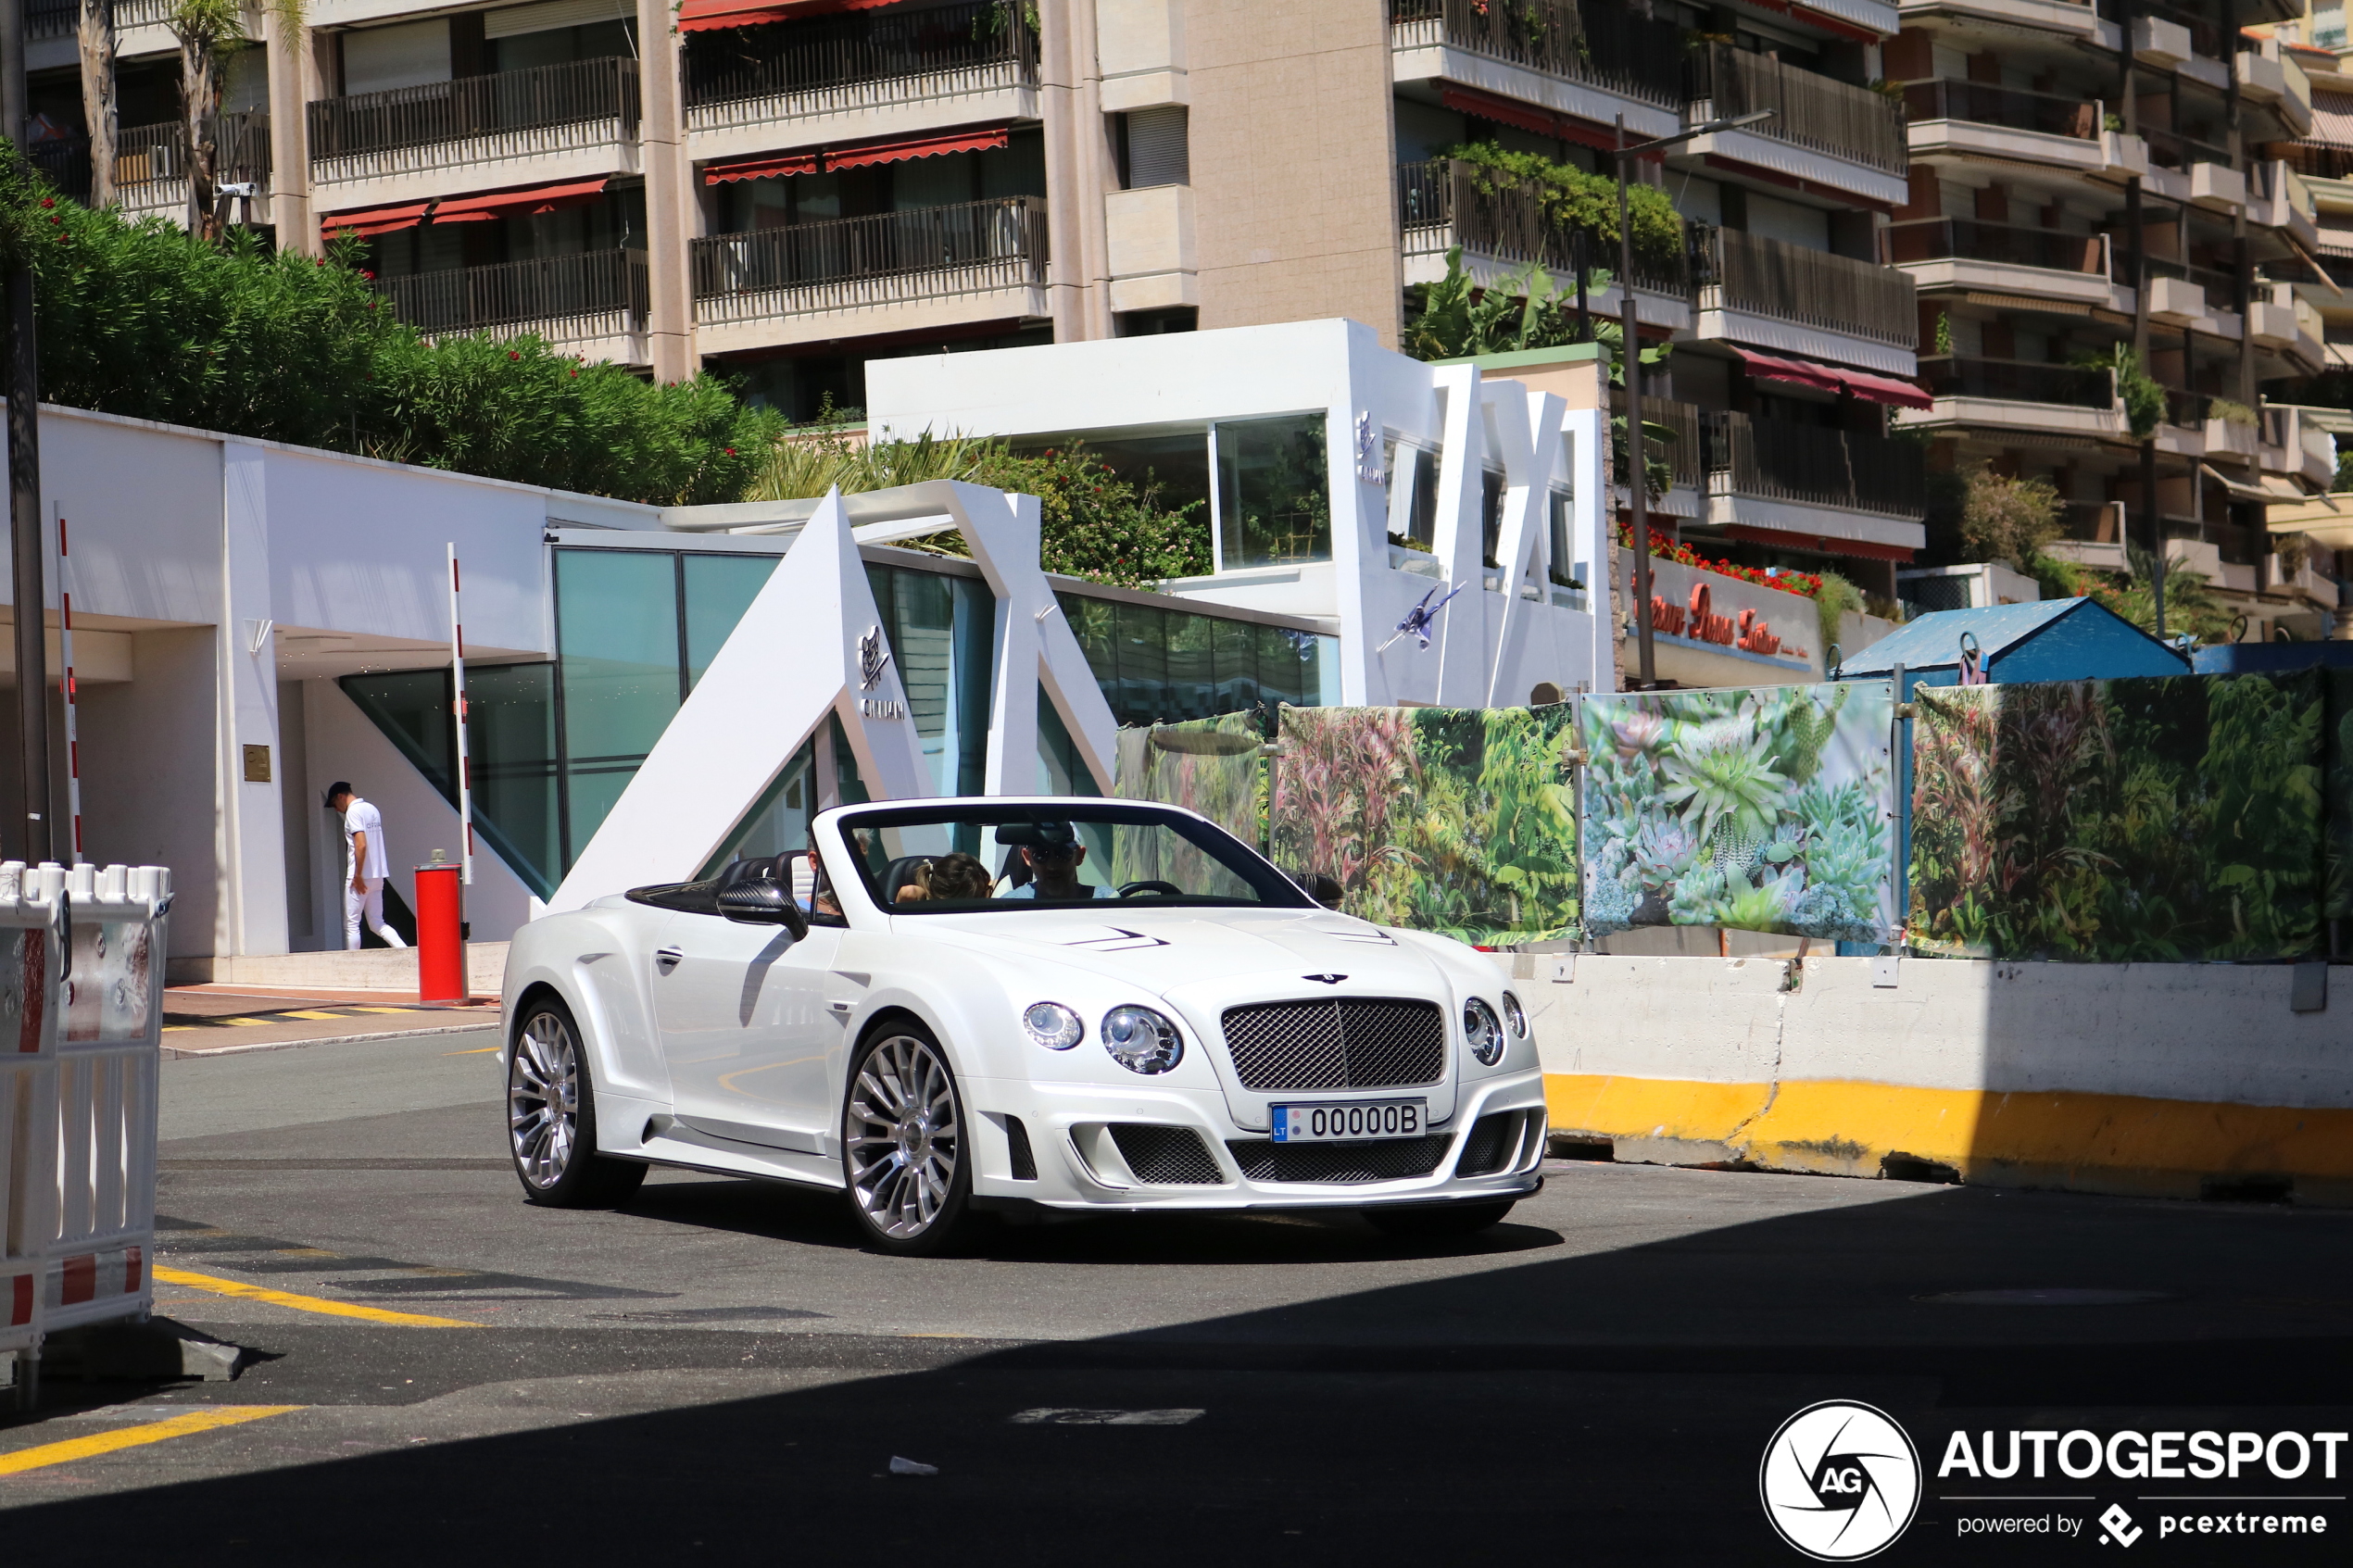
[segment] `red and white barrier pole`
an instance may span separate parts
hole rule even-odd
[[[69,864],[80,865],[83,860],[82,815],[81,809],[78,746],[78,693],[74,668],[72,597],[67,520],[61,511],[57,517],[57,574],[60,608],[60,660],[68,777],[67,818],[69,824]]]
[[[460,882],[470,887],[473,881],[473,832],[471,810],[471,774],[468,734],[468,703],[463,658],[459,567],[453,542],[448,546],[450,615],[452,633],[453,703],[455,733],[455,769],[460,822]]]

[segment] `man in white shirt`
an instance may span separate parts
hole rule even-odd
[[[360,948],[362,922],[390,947],[405,947],[408,944],[384,920],[383,891],[389,866],[379,809],[355,794],[348,782],[337,781],[328,792],[327,807],[342,814],[347,851],[344,898],[346,946],[350,951]]]

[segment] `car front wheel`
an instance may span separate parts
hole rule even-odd
[[[862,1232],[870,1244],[887,1252],[913,1256],[937,1255],[969,1230],[970,1173],[961,1100],[943,1049],[921,1024],[904,1021],[884,1026],[861,1047],[850,1073],[844,1115],[843,1155],[846,1184]]]
[[[562,1209],[610,1207],[625,1200],[640,1187],[648,1170],[643,1162],[614,1159],[598,1154],[595,1110],[586,1059],[574,1021],[560,1001],[541,1000],[527,1011],[514,1039],[507,1075],[510,1154],[528,1202]]]

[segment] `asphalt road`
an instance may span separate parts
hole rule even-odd
[[[0,1424],[0,1546],[8,1562],[119,1562],[126,1552],[247,1564],[679,1561],[1170,1563],[1522,1562],[1799,1563],[1771,1533],[1756,1496],[1759,1456],[1787,1416],[1822,1399],[1868,1400],[1906,1427],[1931,1471],[1918,1518],[1882,1562],[2008,1562],[2097,1552],[2097,1524],[2071,1537],[1963,1537],[1962,1521],[2012,1511],[2092,1519],[2112,1500],[2147,1514],[2150,1482],[2024,1483],[2082,1500],[1986,1504],[1932,1474],[1955,1428],[2345,1430],[2353,1412],[2353,1214],[1562,1161],[1507,1223],[1469,1244],[1401,1247],[1352,1218],[1106,1219],[1009,1230],[978,1257],[904,1261],[862,1252],[837,1198],[760,1184],[664,1172],[621,1212],[555,1212],[524,1206],[503,1156],[493,1039],[487,1032],[165,1062],[159,1262],[166,1270],[453,1326],[353,1319],[174,1282],[158,1285],[157,1311],[248,1348],[235,1382],[138,1386],[48,1381],[42,1411]],[[2316,1497],[2337,1538],[2137,1539],[2139,1555],[2178,1562],[2315,1562],[2342,1558],[2347,1481],[2244,1479],[2230,1495]],[[252,1419],[7,1474],[11,1457],[170,1420]],[[2096,1305],[1985,1304],[1936,1298],[1994,1289],[2134,1292]],[[938,1474],[892,1474],[894,1456]]]

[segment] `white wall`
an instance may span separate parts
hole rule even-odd
[[[83,688],[78,726],[83,770],[84,843],[87,858],[94,862],[162,865],[173,868],[174,907],[170,927],[170,957],[215,953],[223,898],[216,754],[219,732],[217,653],[214,630],[209,626],[134,633],[134,680]]]

